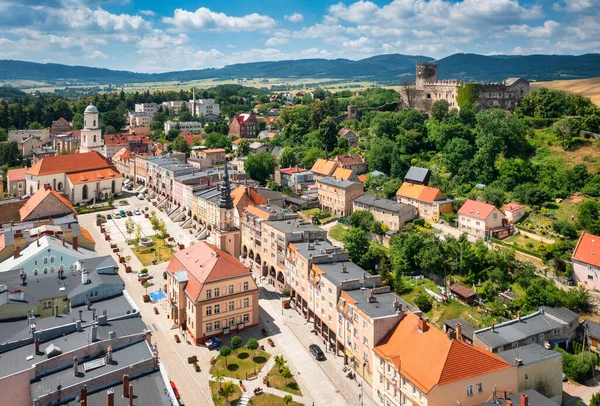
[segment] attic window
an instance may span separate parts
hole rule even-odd
[[[480,213],[480,211],[477,211],[476,214],[479,215]]]
[[[475,211],[472,209],[471,208],[470,213],[473,213]]]

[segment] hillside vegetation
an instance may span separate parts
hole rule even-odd
[[[532,89],[538,89],[543,87],[555,90],[564,91],[570,93],[578,94],[590,98],[596,105],[600,106],[600,77],[596,77],[594,78],[550,81],[536,82],[531,84]]]

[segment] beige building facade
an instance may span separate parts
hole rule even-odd
[[[363,184],[359,182],[347,181],[337,179],[330,177],[324,177],[322,178],[317,178],[316,182],[318,190],[318,198],[321,209],[328,210],[333,216],[347,216],[352,213],[353,205],[353,201],[358,197],[363,194]]]

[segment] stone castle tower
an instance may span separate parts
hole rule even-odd
[[[99,113],[97,109],[94,105],[90,104],[84,111],[84,128],[81,132],[81,142],[79,150],[80,153],[85,153],[95,151],[103,155],[104,144],[99,126]]]
[[[417,63],[416,68],[416,89],[422,89],[426,83],[434,83],[438,81],[438,64],[435,62],[425,62],[421,63]]]

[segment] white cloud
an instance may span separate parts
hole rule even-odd
[[[156,16],[156,13],[154,11],[150,10],[140,10],[139,13],[143,15],[151,17]]]
[[[108,57],[108,55],[98,50],[94,50],[88,54],[90,58],[95,59],[107,59]]]
[[[562,28],[561,24],[552,20],[547,20],[549,21],[544,22],[543,26],[533,27],[526,25],[511,25],[507,31],[510,34],[520,36],[538,38],[542,38],[553,37],[559,33]]]
[[[276,25],[275,21],[271,17],[254,13],[239,17],[229,16],[223,13],[214,12],[207,8],[202,7],[193,12],[181,9],[176,9],[173,17],[165,17],[161,20],[167,24],[173,25],[175,30],[188,30],[190,29],[199,30],[230,31],[253,31],[264,30],[272,28]]]
[[[288,41],[288,39],[279,37],[270,37],[265,43],[265,45],[270,47],[274,46],[278,46],[286,44]]]
[[[594,10],[594,8],[597,12],[600,7],[600,0],[565,0],[561,2],[552,4],[555,11],[564,11],[571,12],[575,13],[590,10]]]
[[[92,10],[86,7],[81,7],[77,8],[66,8],[46,9],[48,17],[47,23],[52,25],[76,30],[101,30],[105,32],[118,31],[127,32],[143,30],[150,28],[150,24],[139,15],[115,14],[109,12],[101,8]]]
[[[284,19],[293,23],[298,23],[303,21],[304,20],[304,16],[302,14],[298,13],[292,13],[294,14],[284,16]]]
[[[189,42],[189,38],[186,34],[172,35],[168,34],[162,30],[154,30],[149,34],[147,34],[141,37],[137,44],[139,48],[146,49],[155,49],[168,48],[174,46],[178,46],[183,45]]]

